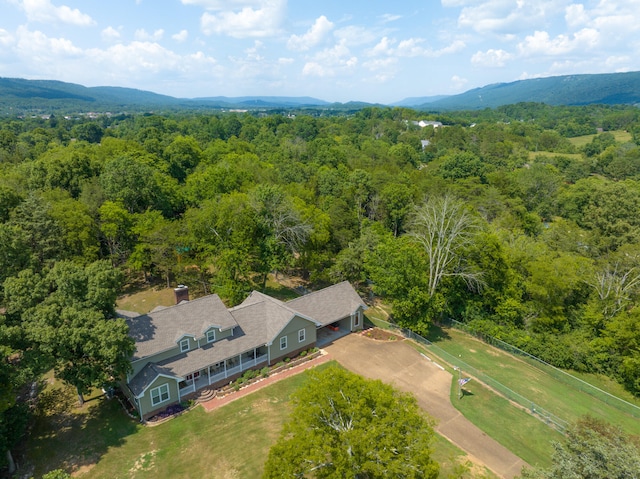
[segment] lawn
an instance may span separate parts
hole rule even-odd
[[[434,328],[434,335],[430,338],[435,345],[454,357],[462,367],[463,372],[473,376],[474,369],[490,377],[562,419],[571,422],[587,414],[600,418],[622,427],[631,434],[640,435],[640,420],[626,414],[606,403],[553,377],[528,363],[501,350],[494,348],[467,334],[454,329],[441,330]],[[435,355],[438,351],[432,351]]]
[[[175,294],[173,288],[150,288],[137,291],[133,291],[118,298],[116,304],[116,308],[118,309],[145,314],[149,312],[157,306],[171,306],[175,304]]]
[[[621,130],[606,132],[614,135],[615,139],[618,143],[626,143],[632,141],[632,136],[629,132]],[[573,145],[577,147],[581,147],[591,142],[591,140],[597,135],[587,135],[571,138],[568,139]]]
[[[49,470],[61,468],[74,472],[74,477],[95,479],[194,478],[260,478],[269,449],[276,439],[289,413],[289,397],[308,377],[303,373],[274,384],[207,414],[200,406],[181,416],[154,427],[145,427],[127,417],[116,400],[107,400],[101,396],[95,396],[82,408],[77,408],[73,391],[57,382],[49,385],[45,391],[23,462],[36,478]],[[459,477],[462,471],[469,469],[464,477],[494,477],[487,470],[468,463],[465,454],[442,437],[436,437],[434,459],[441,463],[441,477]]]

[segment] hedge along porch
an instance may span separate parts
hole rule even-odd
[[[144,315],[119,311],[129,324],[130,332],[136,343],[136,352],[131,359],[132,371],[122,383],[122,389],[137,408],[143,420],[205,387],[219,387],[233,380],[249,369],[260,369],[315,346],[319,329],[335,324],[347,332],[362,329],[362,313],[366,306],[352,286],[346,281],[285,303],[254,290],[239,306],[227,309],[217,295],[211,295],[191,301],[183,301],[169,308],[160,308]],[[184,299],[184,290],[179,292]]]

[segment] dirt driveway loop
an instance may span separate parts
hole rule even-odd
[[[484,465],[500,477],[511,479],[519,475],[526,463],[503,446],[488,436],[464,417],[450,402],[450,389],[453,378],[451,374],[439,368],[404,341],[376,341],[357,334],[351,334],[336,341],[325,347],[328,355],[353,372],[368,378],[381,380],[402,390],[414,394],[420,407],[431,415],[437,422],[436,431],[470,455],[473,461]]]

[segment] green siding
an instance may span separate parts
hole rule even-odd
[[[177,402],[179,400],[178,393],[179,395],[178,384],[176,380],[161,376],[158,376],[152,383],[149,388],[147,388],[143,395],[139,400],[141,411],[143,416],[155,410],[160,410],[173,403]],[[169,400],[165,402],[161,403],[156,406],[152,406],[151,401],[151,390],[165,383],[169,385]]]
[[[316,328],[315,324],[297,316],[294,317],[283,330],[274,340],[270,347],[270,357],[272,361],[302,348],[315,344],[316,340]],[[305,328],[305,340],[299,343],[298,336],[298,331]],[[287,336],[287,348],[280,350],[280,342],[281,338]]]

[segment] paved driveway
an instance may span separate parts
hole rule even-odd
[[[357,334],[352,334],[335,341],[325,348],[331,357],[337,360],[346,368],[365,377],[376,379],[395,385],[398,389],[413,393],[421,407],[437,420],[436,430],[442,435],[469,454],[474,461],[481,463],[503,478],[510,479],[520,474],[522,468],[526,463],[484,433],[465,418],[452,406],[449,395],[452,379],[451,374],[440,369],[421,355],[405,341],[376,341]]]

